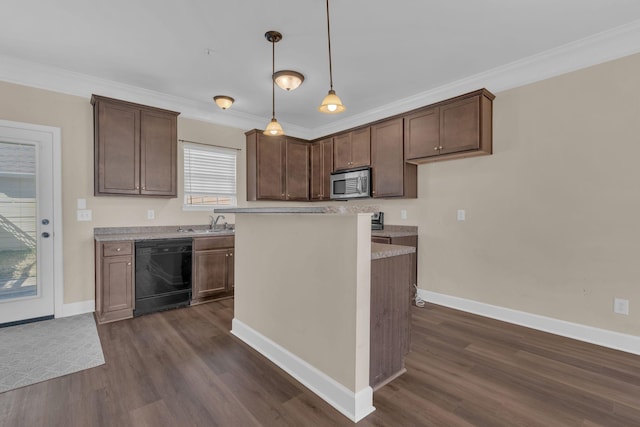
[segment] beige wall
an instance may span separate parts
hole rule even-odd
[[[370,262],[370,215],[292,215],[238,214],[236,219],[235,284],[235,304],[234,317],[321,371],[353,392],[357,392],[369,386]]]
[[[640,335],[640,265],[639,198],[640,168],[636,165],[640,150],[640,54],[497,94],[494,104],[494,155],[418,166],[419,200],[377,201],[385,212],[387,223],[419,225],[419,286],[424,289],[619,332]],[[90,235],[94,226],[147,225],[206,222],[209,213],[184,213],[177,199],[93,198],[93,148],[91,107],[89,100],[0,82],[0,118],[62,127],[65,282],[65,303],[93,299],[93,260]],[[244,131],[180,118],[179,131],[180,138],[244,147]],[[90,224],[75,222],[75,199],[84,197],[95,218]],[[613,297],[630,299],[630,316],[613,314]],[[244,197],[244,168],[239,173],[239,199]],[[456,209],[467,209],[467,221],[456,222]],[[146,209],[156,209],[156,221],[146,221]],[[402,208],[408,211],[407,221],[399,219]]]
[[[419,166],[419,199],[410,201],[389,201],[380,203],[387,223],[419,225],[419,288],[568,321],[640,336],[640,103],[640,55],[636,55],[497,94],[494,103],[494,155]],[[630,316],[613,314],[613,297],[630,299]],[[466,209],[466,222],[456,221],[456,209]],[[409,218],[401,221],[399,211],[405,207]]]
[[[170,199],[126,197],[93,197],[93,111],[89,99],[0,82],[0,119],[58,127],[61,128],[62,150],[62,191],[64,271],[64,304],[94,299],[94,274],[93,227],[205,224],[211,212],[182,212],[182,153],[179,149],[178,198]],[[245,148],[243,130],[186,119],[178,117],[178,138],[237,148]],[[86,199],[88,209],[92,210],[93,222],[76,222],[76,202],[79,197]],[[238,156],[239,199],[245,199],[244,150]],[[147,220],[147,209],[155,210],[155,220]]]

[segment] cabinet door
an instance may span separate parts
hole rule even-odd
[[[440,142],[440,127],[439,108],[431,108],[406,116],[404,120],[404,141],[405,157],[407,160],[435,156],[440,154],[439,148]]]
[[[329,138],[324,140],[320,142],[321,146],[322,156],[322,171],[321,175],[322,189],[322,199],[330,199],[330,193],[331,189],[330,184],[330,176],[333,169],[333,139]]]
[[[370,166],[371,164],[371,138],[370,127],[357,130],[352,132],[351,143],[351,168]]]
[[[193,299],[197,300],[213,296],[226,291],[227,287],[227,274],[229,253],[229,249],[212,249],[214,250],[197,251],[193,254],[195,258]]]
[[[102,314],[108,315],[108,313],[124,310],[133,310],[133,284],[132,255],[125,256],[111,256],[102,258],[102,310]]]
[[[333,169],[332,157],[333,151],[333,143],[331,138],[315,142],[310,149],[310,165],[311,169],[310,176],[310,196],[311,200],[325,200],[330,198],[330,175]]]
[[[95,194],[139,194],[140,190],[139,174],[140,160],[140,137],[139,133],[140,111],[126,106],[101,100],[96,102],[95,115]]]
[[[229,249],[228,252],[227,264],[228,262],[227,271],[227,291],[233,291],[235,283],[235,259],[234,255],[235,253],[234,249]]]
[[[311,145],[310,150],[310,200],[323,200],[322,177],[322,145],[318,142]]]
[[[309,200],[309,143],[290,139],[286,140],[286,153],[285,176],[286,200],[298,200],[305,201]]]
[[[257,163],[257,173],[256,180],[258,200],[284,200],[285,196],[284,191],[284,153],[285,141],[284,137],[258,135],[256,151]]]
[[[333,138],[333,171],[345,169],[349,169],[351,166],[351,133],[344,134],[338,135]]]
[[[374,125],[371,130],[372,174],[372,183],[373,181],[372,193],[374,197],[402,197],[404,194],[404,166],[403,135],[403,119],[399,118]]]
[[[140,118],[140,159],[141,163],[140,174],[140,193],[144,195],[167,196],[177,196],[177,120],[176,115],[153,111],[142,110]]]
[[[480,146],[480,96],[475,96],[470,98],[461,100],[444,105],[440,109],[440,154],[453,153],[472,150],[478,150]]]

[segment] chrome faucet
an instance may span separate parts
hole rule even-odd
[[[218,215],[214,220],[213,216],[210,216],[211,221],[210,224],[210,229],[215,230],[218,222],[221,218],[225,220],[225,216],[223,215]]]

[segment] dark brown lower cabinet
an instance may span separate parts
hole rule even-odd
[[[192,305],[209,301],[233,296],[234,286],[234,236],[228,236],[193,238],[193,278]]]
[[[134,262],[133,241],[115,241],[113,242],[95,242],[96,262],[96,305],[95,310],[97,320],[100,324],[133,317],[134,301]]]
[[[371,308],[370,339],[370,385],[375,391],[405,372],[404,359],[409,350],[410,344],[410,289],[412,258],[410,254],[371,260]]]
[[[390,244],[414,247],[416,249],[415,253],[411,254],[412,260],[411,297],[412,302],[415,295],[415,289],[413,285],[417,285],[417,266],[418,244],[418,239],[417,235],[415,236],[397,236],[393,237],[379,236],[372,236],[372,242],[379,243]]]

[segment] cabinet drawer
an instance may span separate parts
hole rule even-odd
[[[372,236],[371,239],[372,242],[375,243],[391,244],[391,238],[389,237],[376,236]]]
[[[234,248],[234,236],[221,236],[219,237],[199,237],[193,239],[193,248],[195,251],[212,249],[229,248]]]
[[[131,255],[133,252],[133,242],[108,242],[103,244],[102,249],[102,253],[104,257],[116,256],[123,255]]]

